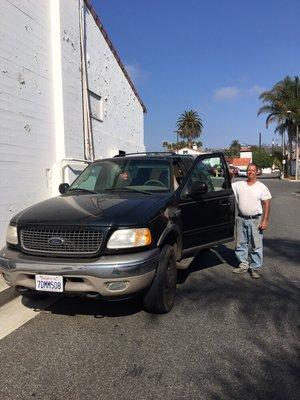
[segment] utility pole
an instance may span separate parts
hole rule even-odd
[[[259,132],[259,155],[261,158],[261,132]]]
[[[285,156],[285,130],[282,135],[282,173],[281,178],[284,179],[285,161],[286,163]]]
[[[299,126],[297,123],[296,128],[296,151],[295,168],[295,180],[298,180],[299,178]]]
[[[297,115],[296,116],[296,138],[296,150],[295,169],[295,180],[298,180],[299,178],[299,126],[298,122]],[[298,93],[299,81],[299,77],[297,76],[295,76],[296,88],[296,97],[298,100]]]

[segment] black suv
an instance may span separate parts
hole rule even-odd
[[[196,254],[199,250],[232,240],[234,235],[234,222],[235,202],[227,166],[222,153],[209,153],[194,157],[168,153],[142,153],[95,161],[88,166],[71,185],[60,184],[60,196],[39,203],[19,213],[11,220],[7,233],[7,246],[0,253],[0,269],[6,282],[27,297],[38,296],[49,292],[83,294],[91,297],[120,298],[139,293],[143,295],[144,308],[150,312],[163,313],[169,312],[174,303],[176,287],[176,273],[179,260]]]

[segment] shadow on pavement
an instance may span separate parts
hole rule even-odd
[[[231,249],[224,245],[220,245],[211,249],[201,251],[192,259],[188,268],[184,270],[177,270],[177,284],[183,284],[188,278],[192,273],[220,265],[225,263],[230,265],[233,269],[238,266],[238,260],[237,260],[233,249]]]
[[[300,263],[300,240],[289,239],[275,238],[265,238],[264,241],[265,250],[271,255],[269,256],[275,257],[281,259],[285,259],[295,263],[298,264]]]
[[[141,304],[138,299],[115,303],[76,298],[60,299],[48,309],[51,313],[65,315],[92,315],[99,318],[125,316],[116,324],[116,320],[106,320],[106,325],[95,323],[93,318],[80,320],[75,318],[67,319],[60,318],[55,328],[57,335],[68,338],[64,345],[72,354],[74,343],[94,343],[93,339],[101,337],[97,350],[100,355],[111,344],[111,331],[123,329],[122,334],[113,336],[113,348],[123,349],[126,342],[130,344],[128,359],[120,366],[118,357],[109,359],[109,368],[100,356],[95,363],[101,372],[118,374],[118,384],[132,396],[132,387],[141,390],[144,399],[163,399],[247,400],[295,400],[300,398],[299,383],[300,370],[297,355],[299,351],[299,285],[297,281],[289,279],[287,270],[279,268],[274,275],[267,266],[260,280],[254,280],[247,274],[240,276],[231,273],[234,262],[234,251],[224,246],[219,246],[211,250],[200,253],[192,262],[183,284],[179,284],[175,307],[169,315],[155,316],[143,313],[134,318],[134,314],[141,312]],[[283,257],[290,257],[289,248],[297,245],[296,241],[286,243],[282,251],[276,240],[268,239],[268,246]],[[85,361],[91,361],[95,355],[95,347],[87,345]],[[56,338],[47,337],[46,327],[40,326],[40,336],[55,344]],[[97,398],[99,388],[93,385],[90,389],[90,398]],[[105,381],[101,381],[111,393],[115,395],[115,388]],[[80,379],[82,372],[78,367],[78,372],[74,370],[75,378]],[[14,362],[14,346],[9,353],[9,358]],[[19,385],[29,378],[24,373]],[[26,349],[25,358],[35,351]],[[69,339],[68,326],[73,328],[71,335]],[[80,367],[84,368],[84,361],[78,360]],[[67,391],[65,398],[72,398],[71,393]],[[134,359],[129,358],[135,348]],[[124,366],[131,373],[124,374]],[[296,249],[293,257],[298,254]],[[30,342],[33,349],[35,345]],[[134,325],[134,330],[129,329]],[[138,346],[133,345],[138,341]]]
[[[72,316],[81,315],[91,315],[96,318],[128,316],[139,312],[143,310],[141,301],[139,297],[117,301],[107,301],[100,299],[90,299],[82,297],[70,296],[48,296],[47,299],[37,300],[22,299],[23,305],[29,308],[33,308],[37,311],[43,310],[55,314]]]
[[[288,346],[277,345],[276,340],[274,343],[260,338],[256,339],[250,336],[247,339],[252,349],[243,354],[243,351],[238,351],[238,346],[234,349],[220,349],[219,357],[220,361],[208,367],[204,374],[199,375],[195,370],[191,377],[196,383],[199,388],[203,390],[203,382],[206,382],[204,391],[206,394],[205,398],[216,400],[222,399],[239,400],[298,400],[300,395],[299,380],[300,369],[296,359],[297,347],[295,343]]]
[[[300,399],[299,378],[300,374],[299,353],[299,313],[300,309],[299,282],[289,279],[279,271],[274,276],[265,271],[260,280],[254,280],[247,274],[240,276],[233,275],[230,268],[227,272],[223,270],[204,270],[199,274],[191,274],[188,285],[181,285],[178,291],[176,308],[180,309],[183,314],[196,319],[199,313],[204,315],[211,327],[215,327],[216,331],[210,329],[210,334],[205,341],[204,352],[209,352],[209,343],[219,341],[219,349],[213,348],[214,359],[210,361],[206,357],[206,365],[199,368],[190,368],[187,378],[196,383],[199,392],[206,393],[205,399],[258,400],[275,400]],[[197,360],[191,359],[191,365],[195,366]],[[206,328],[199,324],[199,330]],[[201,353],[198,360],[201,364]]]

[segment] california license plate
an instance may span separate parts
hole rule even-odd
[[[56,292],[63,292],[63,277],[61,276],[47,275],[36,275],[35,277],[36,289],[37,291]]]

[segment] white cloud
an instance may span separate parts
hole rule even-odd
[[[257,84],[254,85],[247,90],[247,93],[251,96],[259,95],[266,90],[265,88]]]
[[[214,91],[213,98],[216,100],[233,100],[239,97],[259,96],[260,94],[266,90],[266,89],[258,84],[256,84],[248,88],[240,89],[239,88],[235,86],[231,86],[223,87],[219,88]]]
[[[139,65],[128,64],[124,66],[134,84],[139,84],[144,82],[147,78],[147,74],[141,69]]]
[[[239,90],[237,87],[233,86],[229,86],[227,87],[223,87],[215,90],[214,92],[214,96],[213,96],[215,100],[222,100],[233,99],[237,98],[239,94]]]

